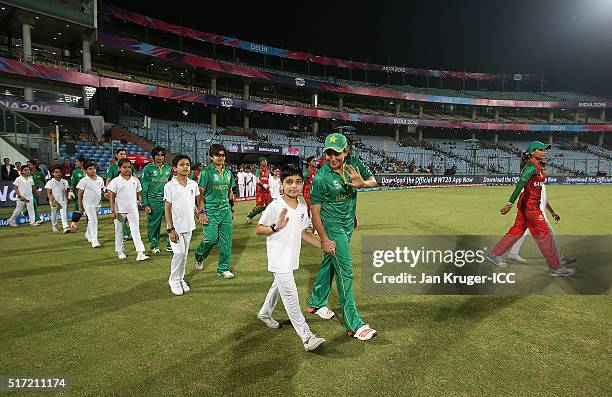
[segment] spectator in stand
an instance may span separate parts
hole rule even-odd
[[[63,163],[61,167],[62,174],[62,178],[68,180],[70,180],[72,173],[72,172],[74,168],[70,160],[71,159],[65,158]]]
[[[434,169],[432,164],[430,163],[427,168],[427,172],[432,173],[433,173]]]
[[[60,167],[59,159],[55,158],[54,158],[50,167],[51,170],[53,170]],[[50,172],[51,174],[51,171]]]
[[[4,158],[4,163],[2,167],[1,178],[3,180],[7,180],[14,181],[18,176],[19,178],[19,173],[16,169],[11,163],[10,165],[10,159],[8,158]]]
[[[417,167],[413,159],[409,164],[408,167],[408,172],[410,173],[414,173],[416,171]]]

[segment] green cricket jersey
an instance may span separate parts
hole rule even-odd
[[[343,167],[343,175],[333,171],[327,162],[325,163],[314,178],[311,189],[311,205],[321,205],[321,218],[323,222],[329,225],[338,225],[353,224],[356,210],[356,203],[357,189],[344,184],[345,181],[351,182],[347,170]],[[372,176],[371,172],[356,156],[349,156],[345,161],[345,165],[349,165],[359,170],[364,180],[366,180]]]
[[[160,203],[164,201],[164,187],[172,175],[172,169],[168,164],[164,163],[161,167],[156,165],[153,163],[149,163],[144,168],[140,179],[142,188],[142,197],[143,205],[148,205],[152,203]]]
[[[70,185],[76,195],[76,186],[81,179],[85,177],[86,174],[84,170],[80,168],[75,168],[72,173],[70,181]]]
[[[30,177],[32,178],[34,183],[34,187],[37,189],[41,187],[44,187],[45,183],[45,179],[44,175],[42,171],[38,170],[39,171],[33,171],[30,173]]]
[[[205,202],[206,211],[215,210],[223,210],[230,209],[229,198],[229,190],[235,186],[235,181],[230,169],[222,169],[222,171],[217,171],[215,168],[213,163],[212,163],[202,169],[198,179],[198,184],[205,190],[203,195]]]

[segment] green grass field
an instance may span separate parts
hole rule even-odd
[[[329,341],[314,353],[306,353],[289,323],[279,331],[266,328],[255,316],[273,279],[266,266],[265,239],[254,234],[254,225],[245,225],[244,218],[253,203],[238,203],[234,230],[233,267],[237,278],[227,281],[215,277],[216,249],[206,263],[203,272],[194,271],[192,253],[202,236],[201,230],[194,234],[186,278],[193,292],[177,298],[170,293],[167,282],[171,254],[164,252],[145,262],[136,262],[132,242],[127,243],[128,260],[120,261],[115,257],[110,216],[101,217],[99,236],[103,247],[93,250],[83,236],[84,222],[76,234],[51,233],[49,222],[38,228],[27,226],[0,229],[1,376],[66,376],[71,383],[67,394],[80,396],[189,395],[314,395],[517,396],[611,396],[612,301],[609,296],[517,296],[505,297],[451,296],[373,296],[360,294],[360,242],[362,235],[401,234],[504,234],[515,216],[502,217],[497,213],[511,192],[511,187],[488,187],[375,192],[359,194],[359,227],[352,243],[355,264],[357,305],[363,318],[381,333],[368,343],[346,337],[339,319],[326,321],[310,315],[306,317],[312,330]],[[555,228],[559,234],[612,234],[612,186],[548,186],[550,202],[563,219]],[[303,308],[320,261],[320,250],[304,246],[296,279]],[[282,323],[288,320],[281,304],[274,317]],[[330,298],[331,309],[339,312],[335,290]],[[141,230],[145,230],[145,216],[141,215]]]

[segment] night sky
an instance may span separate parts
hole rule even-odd
[[[169,22],[180,23],[197,29],[282,48],[347,59],[364,60],[374,63],[497,73],[542,73],[560,76],[564,83],[555,89],[578,91],[612,97],[612,0],[511,0],[507,1],[443,0],[368,1],[313,1],[309,2],[269,1],[236,2],[224,1],[179,1],[165,2],[108,0],[112,4]]]

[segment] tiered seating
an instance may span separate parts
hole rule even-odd
[[[75,151],[73,152],[69,151],[67,143],[60,144],[60,157],[63,159],[68,158],[72,161],[81,156],[85,157],[87,159],[92,159],[96,161],[98,165],[98,172],[105,172],[108,165],[114,158],[114,150],[120,148],[124,148],[128,154],[137,154],[146,155],[149,153],[135,144],[130,142],[124,146],[118,141],[113,141],[112,148],[110,142],[103,145],[97,145],[89,141],[79,141],[74,145]]]

